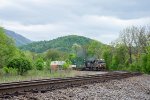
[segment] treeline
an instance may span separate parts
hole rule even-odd
[[[31,62],[26,57],[22,51],[21,51],[16,47],[14,42],[10,37],[6,36],[4,29],[1,26],[0,28],[0,70],[1,68],[3,72],[7,74],[8,73],[12,73],[16,72],[16,73],[21,75],[26,72],[32,68]],[[1,75],[3,73],[1,72],[0,72]]]
[[[42,48],[45,52],[39,53],[28,51],[23,51],[17,48],[14,44],[13,40],[5,35],[3,29],[4,28],[0,28],[0,70],[1,72],[1,68],[5,73],[17,72],[17,74],[22,75],[28,72],[28,70],[50,70],[50,65],[51,61],[55,61],[58,60],[62,61],[66,61],[66,63],[63,67],[64,69],[68,69],[69,64],[74,64],[78,66],[76,67],[83,67],[84,65],[84,61],[86,60],[101,59],[101,58],[105,59],[108,71],[109,70],[119,70],[136,71],[150,74],[150,28],[148,27],[142,26],[144,27],[138,27],[132,26],[122,30],[118,39],[110,45],[106,45],[101,43],[97,41],[82,37],[74,36],[70,36],[62,37],[57,39],[52,42],[46,42],[44,45],[44,42],[38,44],[38,43],[34,45],[34,43],[29,45],[29,47],[34,47],[38,46],[38,48]],[[25,48],[29,48],[26,45]],[[54,48],[48,48],[52,46]],[[39,50],[41,49],[36,49]]]
[[[56,61],[62,61],[71,62],[71,64],[74,64],[78,66],[76,67],[83,67],[84,65],[84,61],[90,59],[100,59],[102,56],[103,51],[104,53],[104,49],[101,48],[107,47],[107,46],[97,41],[93,41],[95,40],[92,41],[86,45],[81,45],[76,43],[76,42],[71,46],[70,47],[70,52],[65,52],[55,49],[50,49],[45,52],[41,53],[37,53],[28,51],[24,51],[25,55],[28,56],[28,57],[33,63],[36,59],[41,58],[46,62],[49,61],[47,62]]]
[[[48,41],[46,41],[34,42],[20,47],[21,50],[25,50],[25,51],[27,50],[32,52],[41,53],[45,52],[50,49],[54,49],[60,51],[67,52],[71,53],[69,52],[72,52],[72,46],[75,42],[76,43],[82,46],[85,45],[86,45],[92,41],[94,40],[81,36],[73,35],[68,35],[70,36],[65,36],[61,37]]]
[[[55,61],[58,60],[62,61],[66,61],[66,64],[64,64],[63,68],[66,69],[68,68],[70,64],[76,64],[83,65],[83,61],[84,57],[81,53],[82,53],[81,46],[82,45],[92,40],[90,40],[86,38],[80,37],[83,38],[79,41],[78,42],[77,36],[71,36],[63,38],[62,40],[65,41],[66,46],[62,45],[63,42],[61,41],[57,41],[58,45],[64,46],[64,48],[67,47],[72,52],[63,52],[63,50],[61,51],[58,49],[56,49],[60,47],[59,46],[56,48],[47,50],[46,52],[41,53],[37,53],[29,51],[22,51],[16,47],[14,41],[6,35],[4,29],[2,28],[0,28],[0,75],[15,75],[13,74],[22,75],[26,74],[29,70],[50,70],[50,65],[51,61]],[[72,43],[72,42],[75,41],[81,45]],[[70,38],[72,40],[70,41],[73,41],[69,43]],[[61,44],[58,43],[62,42],[61,43]],[[82,41],[84,42],[81,42]]]
[[[121,70],[136,71],[146,73],[150,73],[150,27],[146,26],[139,27],[133,26],[132,27],[128,27],[124,29],[120,32],[120,35],[118,39],[114,42],[113,42],[111,47],[107,48],[103,55],[103,56],[106,61],[108,67],[110,67],[107,69],[114,70]]]
[[[19,49],[15,46],[14,42],[11,38],[7,37],[3,28],[0,28],[0,70],[0,74],[2,73],[7,74],[14,73],[19,75],[23,75],[27,73],[30,70],[50,70],[50,65],[51,61],[66,61],[66,64],[64,64],[63,68],[66,69],[68,68],[70,64],[74,64],[78,66],[76,67],[83,67],[84,65],[84,60],[86,60],[90,58],[94,59],[97,58],[101,58],[103,50],[101,49],[106,46],[105,45],[97,41],[89,39],[84,37],[78,36],[71,36],[61,37],[53,41],[57,42],[49,46],[53,46],[53,48],[47,50],[47,51],[40,53],[33,52],[29,51],[23,51]],[[43,41],[41,45],[38,45],[40,48],[43,47],[43,43]],[[59,50],[58,48],[63,48],[61,47],[65,48],[63,50],[61,49]],[[48,45],[46,44],[44,44],[44,45]]]

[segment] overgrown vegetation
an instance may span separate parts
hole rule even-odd
[[[83,67],[84,65],[84,61],[90,59],[101,59],[101,58],[105,59],[106,64],[107,66],[107,70],[119,70],[136,71],[145,73],[150,74],[150,30],[149,28],[144,26],[143,27],[139,27],[131,26],[133,27],[128,27],[120,32],[120,34],[119,38],[110,45],[106,45],[94,40],[79,36],[67,36],[58,38],[51,41],[45,41],[34,43],[32,43],[21,48],[25,50],[31,50],[29,51],[22,51],[18,49],[17,48],[14,44],[13,40],[5,35],[3,28],[0,28],[0,75],[8,76],[25,75],[25,76],[32,72],[33,76],[37,71],[43,72],[47,69],[48,74],[52,74],[50,70],[51,70],[51,61],[66,61],[66,63],[61,68],[65,70],[68,69],[71,64],[76,65],[78,66],[76,67]],[[39,52],[41,53],[36,53]]]
[[[2,75],[0,75],[0,83],[12,82],[21,81],[32,80],[39,79],[43,79],[44,77],[44,79],[48,78],[46,79],[53,78],[61,78],[68,77],[72,77],[78,74],[74,71],[66,71],[68,72],[64,71],[59,71],[51,73],[50,72],[49,70],[36,70],[32,69],[34,70],[29,70],[27,74],[23,75],[17,75],[16,71],[13,69],[11,73],[7,74],[4,73],[4,71]],[[4,70],[0,69],[0,73],[1,72]]]
[[[9,62],[7,66],[8,68],[12,68],[16,69],[19,75],[22,75],[29,70],[33,69],[32,68],[31,62],[25,58],[15,58],[13,59]]]
[[[7,65],[7,64],[13,57],[17,55],[18,56],[22,55],[21,54],[20,51],[16,48],[12,39],[6,36],[6,34],[4,32],[3,28],[0,27],[0,68],[2,68],[2,67]]]
[[[39,70],[43,70],[44,68],[44,60],[42,58],[38,58],[36,62],[35,63],[36,69]]]
[[[112,46],[108,48],[107,49],[104,53],[104,58],[106,61],[108,67],[109,65],[109,69],[112,70],[123,70],[134,71],[146,73],[150,74],[150,28],[145,26],[141,27],[137,27],[133,26],[131,27],[127,27],[127,28],[122,30],[118,39],[114,42]]]

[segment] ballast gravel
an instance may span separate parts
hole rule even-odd
[[[15,100],[150,100],[150,75],[143,75],[141,76],[132,77],[128,78],[119,80],[112,80],[107,82],[101,83],[95,83],[78,87],[63,89],[56,90],[52,91],[49,91],[45,93],[27,93],[24,95],[15,96],[8,99]]]

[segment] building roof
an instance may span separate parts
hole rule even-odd
[[[52,60],[51,65],[63,65],[67,62],[63,61],[53,61]]]

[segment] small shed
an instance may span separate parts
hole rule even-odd
[[[62,69],[62,66],[67,62],[63,61],[52,61],[50,65],[51,66],[51,70],[55,70],[55,71],[59,69]]]

